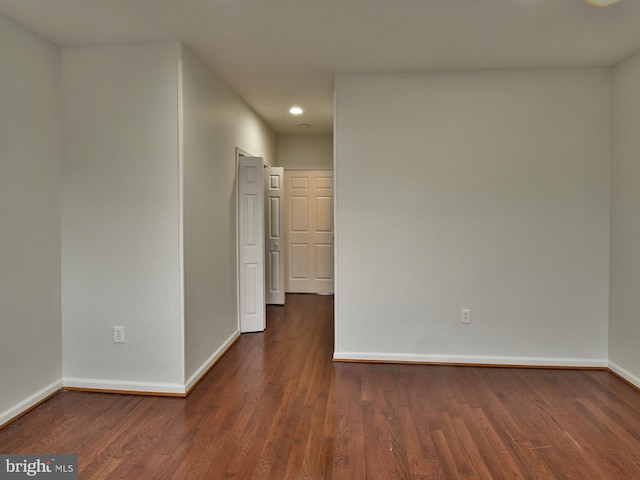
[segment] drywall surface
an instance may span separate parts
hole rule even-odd
[[[55,46],[26,30],[0,14],[0,102],[0,223],[2,227],[0,238],[0,362],[0,425],[22,409],[61,387],[60,266],[60,205],[61,131],[59,104],[59,50]]]
[[[220,351],[238,334],[237,295],[235,153],[237,147],[255,156],[261,156],[271,162],[275,162],[275,135],[265,123],[226,85],[193,54],[183,46],[182,53],[183,156],[184,188],[184,222],[186,337],[186,363],[187,379],[209,364]]]
[[[178,79],[180,48],[178,44],[64,48],[62,52],[62,90],[64,135],[62,221],[62,291],[63,361],[65,383],[73,386],[159,391],[177,389],[184,383],[180,243],[178,137]],[[113,326],[125,326],[125,343],[113,343]]]
[[[301,168],[333,168],[333,135],[277,135],[277,165],[282,167]]]
[[[609,69],[568,70],[564,69],[391,75],[345,75],[336,77],[336,276],[336,358],[560,365],[607,365],[609,239],[610,97],[611,78]],[[460,324],[462,308],[471,309],[471,325]]]
[[[637,133],[640,123],[640,53],[613,68],[613,110],[612,133],[613,153],[612,166],[611,245],[611,257],[609,355],[612,368],[640,387],[640,350],[637,343],[640,338],[640,323],[637,318],[640,307],[640,298],[638,291],[640,283],[640,164],[637,160],[640,156],[640,138]]]

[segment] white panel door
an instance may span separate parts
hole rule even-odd
[[[266,230],[265,247],[265,266],[266,274],[265,278],[266,288],[266,304],[273,304],[284,305],[285,301],[283,239],[283,227],[282,223],[284,194],[284,169],[280,167],[269,167],[264,169],[265,199],[265,226]]]
[[[287,292],[306,293],[334,293],[333,267],[333,171],[302,171],[286,170],[285,175],[285,231],[286,249],[285,262],[286,278],[285,287]]]
[[[240,328],[241,332],[254,332],[266,330],[266,313],[264,291],[264,237],[263,204],[264,199],[263,180],[263,159],[258,157],[244,157],[239,157],[237,177],[238,181],[238,229],[239,261],[239,300]]]

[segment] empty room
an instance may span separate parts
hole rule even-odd
[[[44,477],[53,469],[58,478],[330,479],[640,479],[640,161],[640,3],[635,0],[470,0],[384,1],[112,0],[0,0],[0,478]]]

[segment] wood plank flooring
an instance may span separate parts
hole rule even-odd
[[[486,479],[640,479],[640,393],[607,372],[432,366],[333,363],[333,297],[288,294],[286,307],[269,307],[267,332],[244,335],[187,398],[151,397],[64,391],[0,431],[0,453],[78,453],[81,479]]]

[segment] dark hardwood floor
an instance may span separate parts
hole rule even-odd
[[[187,398],[151,397],[64,391],[0,431],[0,453],[78,453],[80,479],[414,479],[640,479],[640,393],[607,372],[432,366],[333,363],[333,297],[288,294],[286,307],[269,307],[267,332],[243,335]]]

